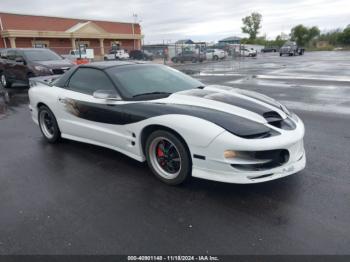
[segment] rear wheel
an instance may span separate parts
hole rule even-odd
[[[197,58],[193,58],[191,59],[192,63],[196,63],[197,62]]]
[[[213,58],[213,60],[217,61],[219,58],[216,54]]]
[[[44,106],[40,106],[38,114],[39,127],[45,139],[50,143],[56,143],[60,139],[61,135],[56,119],[54,115],[48,107]]]
[[[170,132],[163,130],[152,132],[147,139],[145,149],[147,161],[150,168],[156,177],[166,184],[173,185],[177,185],[182,183],[190,177],[191,173],[192,165],[190,155],[184,142],[174,134]]]
[[[8,80],[5,74],[3,73],[5,72],[1,72],[0,74],[0,78],[1,84],[4,88],[10,88],[12,85],[13,84],[9,81]]]

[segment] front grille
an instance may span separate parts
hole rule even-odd
[[[264,163],[250,164],[231,164],[231,166],[239,170],[244,171],[262,171],[281,166],[289,161],[289,151],[285,149],[280,149],[276,150],[263,151],[251,152],[239,152],[239,155],[242,155],[242,157],[246,157],[252,159],[250,160],[254,160],[254,158],[257,162],[260,160],[268,160]]]
[[[60,68],[58,69],[53,69],[51,70],[53,74],[63,74],[64,72],[64,70]]]
[[[69,67],[66,67],[62,68],[57,68],[51,69],[51,72],[54,74],[63,74],[70,69]]]

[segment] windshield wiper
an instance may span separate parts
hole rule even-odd
[[[163,92],[155,91],[157,92],[152,92],[137,94],[133,96],[133,98],[141,96],[152,95],[164,94],[165,95],[171,95],[172,93],[167,92]]]

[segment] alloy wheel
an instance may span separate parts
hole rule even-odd
[[[181,170],[181,158],[178,150],[174,143],[168,139],[164,137],[156,137],[151,143],[149,148],[149,152],[150,160],[154,169],[156,170],[159,175],[166,179],[172,179],[178,176]]]

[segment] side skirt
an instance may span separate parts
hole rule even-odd
[[[70,135],[64,134],[62,133],[61,135],[62,137],[67,139],[85,143],[103,147],[119,152],[140,162],[142,162],[146,161],[145,157],[143,156],[136,155],[125,150],[121,149],[117,147],[112,146],[102,143],[96,141],[78,137]]]

